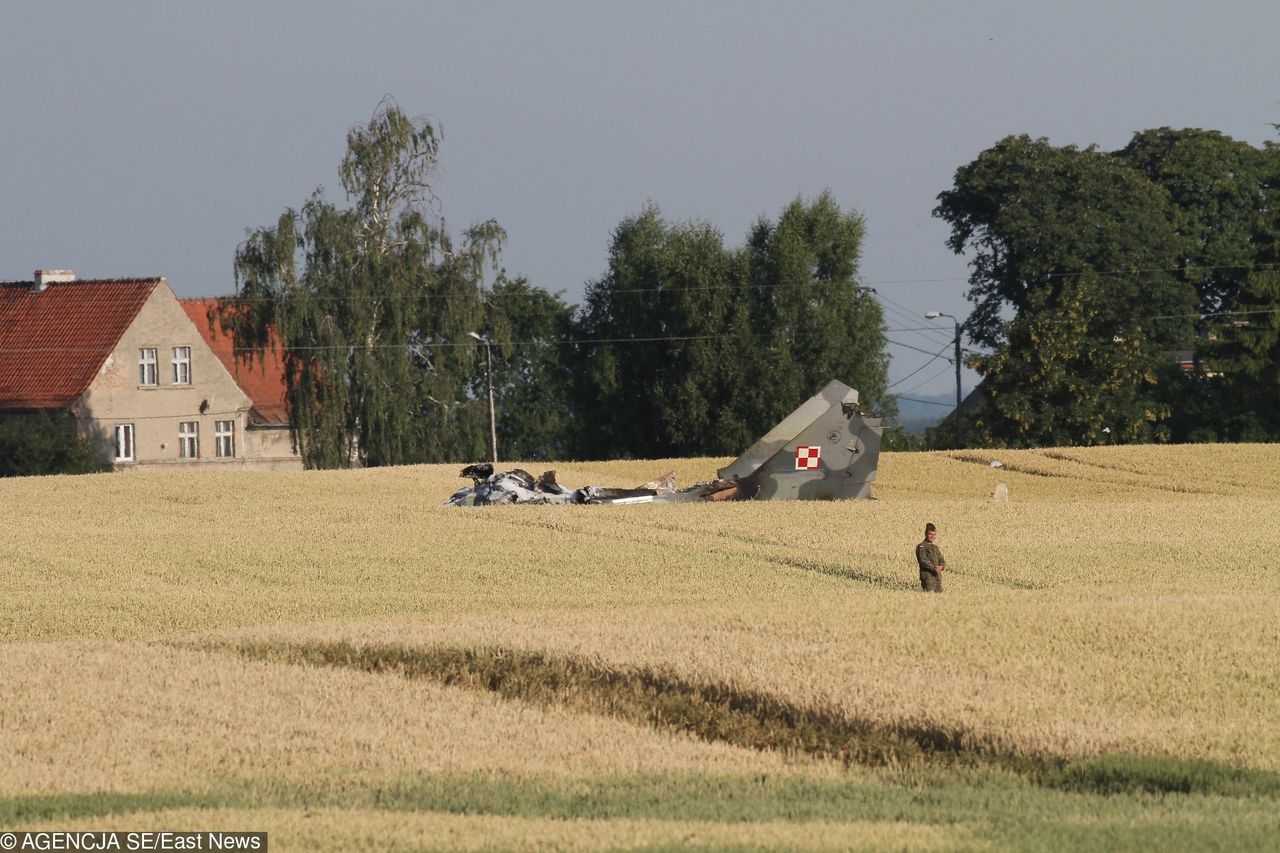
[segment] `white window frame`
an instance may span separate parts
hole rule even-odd
[[[115,460],[119,462],[136,461],[137,457],[134,423],[127,424],[116,424],[115,429],[115,441],[116,453]]]
[[[179,459],[199,459],[199,423],[195,421],[179,422]]]
[[[187,346],[172,347],[171,354],[173,385],[192,385],[191,374],[191,347]]]
[[[235,457],[235,420],[217,420],[215,424],[215,454],[216,458],[230,459]]]
[[[153,347],[145,347],[138,350],[139,386],[158,386],[158,374],[157,369],[158,349]]]

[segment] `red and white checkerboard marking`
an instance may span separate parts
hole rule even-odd
[[[821,448],[818,446],[797,446],[795,468],[797,470],[816,470],[820,468]]]

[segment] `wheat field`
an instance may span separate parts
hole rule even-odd
[[[873,501],[447,508],[459,465],[337,472],[157,471],[0,481],[5,520],[0,530],[0,825],[7,828],[221,828],[270,832],[274,849],[985,849],[1253,845],[1280,831],[1280,580],[1272,564],[1280,518],[1280,447],[1237,445],[883,454]],[[673,468],[681,485],[712,479],[722,459],[557,464],[559,483],[633,486]],[[942,597],[920,593],[912,552],[926,521],[936,522],[949,567]],[[1002,482],[1010,501],[991,499]]]

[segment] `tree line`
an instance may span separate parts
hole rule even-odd
[[[227,302],[223,320],[240,350],[260,352],[279,343],[283,349],[289,408],[299,450],[308,466],[382,465],[486,458],[488,436],[486,340],[492,350],[499,453],[503,459],[639,458],[737,454],[833,377],[858,387],[864,407],[893,414],[880,304],[856,281],[865,226],[862,215],[842,209],[829,193],[788,204],[776,220],[760,218],[741,247],[729,247],[708,222],[669,222],[652,203],[614,229],[605,272],[587,285],[581,307],[502,270],[499,257],[506,233],[493,220],[473,226],[455,238],[445,225],[430,183],[439,154],[439,133],[429,121],[409,119],[394,102],[383,102],[368,123],[351,129],[339,174],[349,204],[339,207],[317,190],[299,210],[287,209],[273,226],[253,230],[235,254],[236,296]]]
[[[235,254],[235,295],[225,301],[223,323],[244,353],[281,347],[297,449],[311,468],[474,460],[488,456],[487,357],[491,353],[500,458],[534,460],[736,454],[832,377],[858,388],[864,408],[892,418],[897,412],[888,385],[884,318],[877,300],[857,282],[865,221],[827,194],[790,202],[775,219],[761,217],[737,247],[707,222],[670,222],[653,203],[614,228],[605,269],[577,305],[501,268],[505,231],[492,219],[452,234],[431,184],[441,149],[438,128],[385,100],[366,124],[352,128],[338,173],[347,203],[338,205],[318,189],[298,209],[287,208],[273,225],[252,230]],[[952,447],[959,416],[965,445],[1021,447],[1163,441],[1275,441],[1280,435],[1280,148],[1271,141],[1258,148],[1213,130],[1141,130],[1119,151],[1061,146],[1026,135],[1007,136],[959,168],[933,213],[950,226],[949,247],[970,260],[965,360],[983,379],[963,407],[927,435],[927,447]],[[64,456],[82,468],[86,448],[28,447],[31,431],[11,422],[0,443],[8,458],[38,460],[39,472],[59,470]],[[923,446],[896,428],[886,438],[891,449]]]
[[[975,306],[964,327],[967,338],[982,349],[968,360],[983,378],[971,403],[960,414],[967,444],[1019,447],[1163,441],[1272,441],[1280,439],[1280,149],[1269,141],[1260,149],[1213,130],[1163,128],[1139,132],[1117,152],[1055,145],[1022,134],[1005,138],[956,171],[953,187],[940,194],[934,214],[951,225],[950,248],[972,257],[968,296]],[[950,420],[932,435],[935,445],[946,446],[952,433]]]
[[[587,284],[581,307],[500,269],[503,229],[490,220],[451,237],[429,183],[440,150],[437,129],[384,101],[368,125],[352,129],[340,173],[350,206],[340,209],[317,193],[298,212],[287,210],[274,227],[256,230],[237,251],[233,330],[241,347],[265,346],[276,333],[285,345],[290,401],[300,450],[310,466],[369,465],[484,458],[487,438],[482,337],[492,343],[499,448],[504,459],[638,458],[736,454],[833,376],[859,388],[865,408],[893,417],[882,311],[857,278],[865,221],[826,194],[789,203],[775,220],[759,219],[738,248],[707,222],[670,223],[653,203],[615,228],[604,273]],[[952,418],[961,417],[966,445],[1019,447],[1163,441],[1255,441],[1280,439],[1280,147],[1255,147],[1211,130],[1161,128],[1136,133],[1125,147],[1113,153],[1018,135],[1005,138],[958,169],[933,213],[951,227],[949,247],[971,259],[967,361],[983,378],[974,396],[927,438],[933,448],[953,445]],[[888,446],[913,446],[898,429]]]

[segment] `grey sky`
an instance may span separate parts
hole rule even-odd
[[[945,249],[946,229],[930,212],[957,168],[1010,132],[1117,149],[1137,130],[1161,126],[1214,128],[1255,145],[1280,138],[1269,123],[1280,122],[1280,2],[1098,2],[554,2],[72,3],[43,1],[5,4],[0,97],[7,128],[0,166],[0,279],[25,279],[38,267],[71,267],[87,278],[164,274],[180,296],[231,293],[233,252],[248,228],[263,225],[322,185],[339,200],[336,172],[349,126],[367,120],[382,95],[392,94],[408,114],[429,116],[445,129],[437,193],[452,231],[493,216],[508,230],[505,268],[577,302],[585,282],[602,274],[612,228],[652,199],[671,220],[709,219],[737,246],[758,216],[774,217],[791,198],[831,189],[840,203],[867,216],[862,274],[885,298],[890,328],[914,327],[929,308],[965,316],[966,262]],[[912,395],[946,392],[955,382],[945,363],[894,345],[891,381],[920,371],[894,388]],[[894,332],[893,340],[936,352],[952,335],[946,320],[938,333]]]

